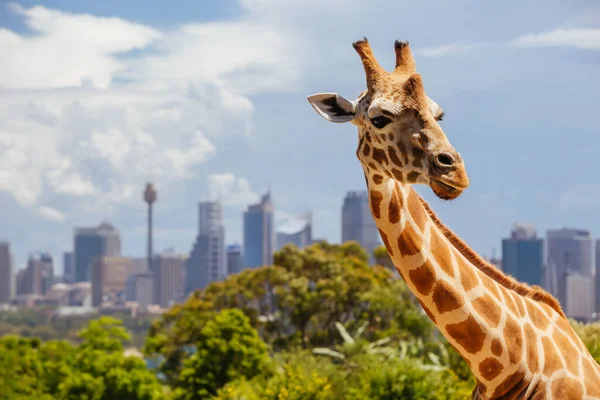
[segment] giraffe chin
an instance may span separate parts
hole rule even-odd
[[[447,184],[437,180],[431,179],[430,182],[430,186],[435,195],[439,198],[445,200],[452,200],[456,198],[462,194],[463,190],[455,188]]]

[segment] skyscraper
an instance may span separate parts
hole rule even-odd
[[[75,280],[74,257],[73,252],[63,252],[63,274],[65,283],[73,283]]]
[[[369,253],[371,264],[374,260],[373,253],[374,249],[380,245],[379,238],[379,233],[376,225],[370,210],[368,195],[368,191],[348,191],[344,199],[344,203],[342,209],[342,242],[351,241],[356,241]]]
[[[125,291],[128,276],[136,273],[136,265],[133,259],[124,257],[97,257],[91,263],[92,306],[97,307],[106,302],[110,302],[117,304],[126,301]]]
[[[75,232],[74,247],[75,282],[90,281],[90,268],[91,262],[95,257],[110,256],[120,256],[120,235],[113,225],[107,222],[104,222],[97,227],[93,228],[76,228]]]
[[[537,238],[535,227],[532,225],[515,223],[512,228],[511,237],[502,240],[502,268],[504,272],[511,275],[520,281],[525,282],[531,285],[542,285],[543,279],[544,244],[543,239]]]
[[[13,283],[14,281],[12,265],[12,256],[11,256],[9,243],[5,242],[0,242],[0,304],[9,303],[11,299],[14,295]]]
[[[584,322],[588,322],[592,316],[594,305],[593,289],[594,285],[594,281],[587,275],[576,272],[571,272],[566,277],[566,292],[567,298],[566,305],[564,308],[565,314],[569,317]]]
[[[244,215],[244,252],[245,268],[254,268],[272,264],[275,245],[274,212],[275,208],[271,198],[270,191],[261,197],[261,203],[250,205]]]
[[[568,309],[567,298],[567,276],[571,273],[580,273],[592,280],[592,239],[589,231],[581,229],[562,228],[555,230],[550,230],[547,232],[548,262],[551,270],[554,274],[553,281],[556,282],[556,287],[553,293],[557,298],[565,309]]]
[[[199,213],[198,234],[189,258],[187,261],[186,292],[188,294],[197,289],[202,289],[209,285],[211,282],[223,280],[227,275],[227,265],[225,245],[225,235],[222,217],[222,208],[220,202],[201,202],[199,205]]]
[[[155,256],[152,263],[152,272],[154,287],[154,304],[158,304],[162,307],[169,307],[174,302],[182,300],[184,296],[185,265],[186,267],[187,256],[170,252],[164,252]]]
[[[292,244],[301,249],[312,244],[312,213],[309,212],[291,220],[281,227],[277,233],[277,250],[281,249],[285,244]]]
[[[50,254],[42,252],[34,252],[29,255],[27,266],[24,270],[19,271],[17,283],[17,295],[31,294],[38,295],[44,295],[50,288],[53,284],[53,261]]]
[[[240,273],[244,268],[244,260],[243,255],[242,248],[239,244],[235,244],[227,246],[227,267],[228,275]]]

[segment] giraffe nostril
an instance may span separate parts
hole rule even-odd
[[[448,153],[440,153],[435,157],[435,161],[438,166],[441,167],[452,167],[455,163],[455,158],[451,155]]]

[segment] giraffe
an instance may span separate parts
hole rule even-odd
[[[395,41],[396,66],[392,72],[385,71],[377,61],[366,38],[353,43],[365,69],[367,89],[353,102],[335,93],[318,93],[307,98],[318,114],[330,122],[339,123],[350,122],[358,128],[358,144],[356,155],[363,169],[369,194],[369,205],[382,239],[397,270],[434,324],[467,362],[477,381],[471,399],[481,400],[504,399],[563,400],[600,399],[600,368],[571,327],[557,300],[538,286],[528,286],[501,272],[473,251],[460,238],[444,225],[430,207],[414,189],[413,184],[427,184],[439,199],[454,200],[470,185],[463,158],[451,145],[440,125],[444,110],[426,95],[408,42]]]

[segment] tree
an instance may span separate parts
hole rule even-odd
[[[81,344],[77,346],[65,341],[53,340],[43,343],[38,339],[25,339],[14,337],[5,337],[0,339],[0,383],[2,399],[22,398],[49,400],[54,398],[68,400],[72,399],[103,400],[117,399],[132,400],[144,400],[165,399],[164,392],[155,375],[147,369],[143,360],[133,357],[128,357],[123,354],[123,344],[129,340],[129,336],[118,319],[103,317],[98,320],[90,322],[88,326],[80,332]]]
[[[175,398],[179,400],[186,400],[205,399],[216,394],[218,389],[230,382],[240,379],[251,379],[260,374],[268,374],[272,367],[272,362],[268,354],[266,346],[250,323],[249,319],[240,310],[225,310],[206,323],[199,334],[195,353],[185,360],[182,372],[176,384]]]
[[[337,320],[354,330],[365,321],[369,322],[364,338],[372,340],[389,335],[404,337],[429,334],[433,328],[403,281],[395,278],[389,269],[381,266],[368,266],[368,254],[355,242],[348,242],[341,245],[319,243],[301,250],[294,246],[287,245],[274,255],[275,265],[245,270],[220,282],[216,282],[190,296],[186,302],[175,306],[154,323],[149,333],[144,352],[146,356],[159,358],[159,369],[166,377],[169,383],[175,382],[203,327],[219,310],[238,309],[246,315],[263,340],[275,351],[297,347],[333,346],[342,342],[334,325]]]

